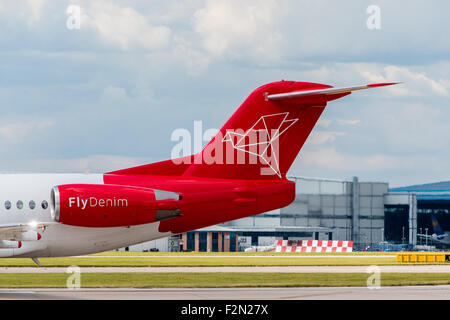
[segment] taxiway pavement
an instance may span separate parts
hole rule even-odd
[[[279,288],[210,288],[206,289],[200,288],[187,289],[181,288],[159,289],[80,289],[76,290],[64,289],[6,289],[0,290],[0,299],[47,300],[58,300],[86,299],[105,300],[115,299],[124,300],[200,300],[306,300],[422,300],[450,300],[450,285],[440,286],[419,286],[385,287],[378,289],[370,289],[366,287],[339,287]]]

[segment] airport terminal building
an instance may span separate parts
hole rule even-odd
[[[198,251],[239,251],[252,246],[264,246],[273,245],[276,240],[346,240],[353,241],[355,250],[370,250],[381,243],[387,243],[413,246],[418,245],[433,245],[428,240],[418,237],[418,234],[432,235],[434,231],[431,216],[435,216],[443,230],[450,229],[450,182],[445,182],[390,189],[387,182],[369,182],[361,181],[356,177],[350,180],[337,180],[297,177],[288,178],[296,183],[296,199],[292,204],[284,208],[214,226],[209,227],[168,238],[149,242],[130,247],[129,250],[138,251],[158,250],[165,251],[193,250]]]

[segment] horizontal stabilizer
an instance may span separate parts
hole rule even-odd
[[[268,95],[267,98],[269,100],[275,101],[291,99],[295,98],[310,97],[323,95],[330,96],[336,95],[343,96],[349,94],[354,91],[369,89],[377,87],[393,85],[398,83],[379,83],[377,84],[371,84],[358,86],[338,88],[330,87],[332,88],[324,88],[312,89],[297,91],[290,92],[286,93],[274,94]],[[328,100],[333,100],[333,97],[329,97],[332,99],[325,99]]]

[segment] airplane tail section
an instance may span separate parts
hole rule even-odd
[[[255,90],[243,103],[202,151],[194,156],[194,163],[187,168],[183,175],[188,176],[230,179],[240,179],[265,180],[284,179],[289,169],[329,101],[348,95],[353,91],[372,88],[391,84],[376,84],[363,86],[343,88],[334,88],[328,85],[304,82],[282,81],[265,85]]]
[[[438,236],[440,236],[444,235],[444,233],[441,228],[437,219],[434,215],[431,215],[431,220],[433,228],[434,233]]]
[[[344,97],[354,91],[395,84],[393,83],[384,83],[342,88],[335,88],[328,85],[305,82],[281,81],[264,85],[255,90],[242,104],[201,152],[191,156],[133,168],[112,172],[114,174],[123,174],[144,175],[148,174],[171,175],[194,177],[229,179],[267,180],[284,180],[289,169],[329,101]]]

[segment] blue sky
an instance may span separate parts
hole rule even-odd
[[[0,121],[0,168],[4,172],[102,172],[169,158],[175,142],[171,141],[171,133],[178,128],[193,130],[194,120],[202,120],[204,129],[219,128],[252,90],[265,83],[284,79],[325,83],[336,87],[376,82],[405,82],[400,86],[357,93],[330,104],[291,169],[290,174],[343,179],[357,175],[363,180],[389,181],[392,186],[450,180],[450,141],[448,123],[450,119],[450,49],[448,16],[450,1],[345,1],[271,0],[249,1],[224,0],[150,1],[2,1],[0,6],[0,99],[2,114]],[[67,7],[74,4],[81,9],[80,29],[67,29]],[[366,11],[371,4],[381,9],[380,30],[369,30],[366,23],[369,15]]]

